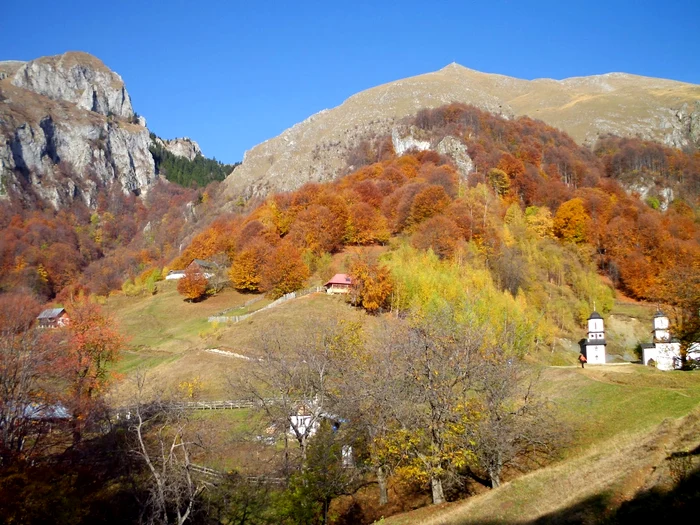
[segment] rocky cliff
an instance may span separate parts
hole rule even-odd
[[[618,73],[561,80],[541,79],[531,81],[474,71],[454,63],[436,72],[397,81],[364,91],[351,97],[341,105],[331,110],[325,110],[246,152],[243,163],[225,180],[227,196],[262,196],[271,191],[285,191],[293,189],[308,181],[321,181],[333,179],[345,165],[348,152],[369,135],[392,134],[395,145],[417,140],[400,120],[424,108],[431,108],[454,102],[468,103],[507,118],[524,115],[538,119],[567,132],[579,143],[592,145],[600,135],[609,133],[655,140],[676,147],[700,143],[700,86],[673,81]],[[462,159],[462,166],[468,166],[469,161]]]
[[[30,201],[37,197],[58,208],[79,199],[92,208],[96,202],[98,193],[116,183],[123,192],[144,193],[156,178],[153,158],[149,150],[150,138],[144,120],[135,116],[129,96],[121,78],[92,55],[71,52],[63,55],[42,58],[28,62],[0,62],[0,195]]]
[[[202,155],[202,152],[197,142],[187,137],[164,140],[156,137],[155,142],[160,145],[168,151],[176,156],[183,157],[191,161],[195,159],[198,155]]]

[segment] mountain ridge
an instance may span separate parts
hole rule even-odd
[[[227,196],[262,197],[272,191],[291,191],[306,182],[332,180],[345,167],[347,154],[366,137],[389,134],[397,127],[401,135],[408,132],[399,122],[425,108],[432,108],[455,102],[467,103],[509,119],[526,115],[568,132],[579,144],[592,145],[600,135],[613,134],[654,140],[676,147],[700,144],[700,86],[679,81],[646,77],[617,72],[558,80],[545,78],[528,80],[473,70],[453,62],[437,71],[382,84],[352,95],[335,108],[323,110],[247,151],[243,162],[225,181]]]

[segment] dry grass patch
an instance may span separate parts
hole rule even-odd
[[[678,450],[687,450],[700,444],[700,413],[696,411],[681,420],[666,420],[650,431],[640,432],[598,443],[581,456],[523,476],[497,489],[472,498],[464,502],[452,504],[443,509],[435,508],[423,509],[420,516],[412,513],[387,520],[386,524],[422,523],[428,525],[463,525],[481,523],[530,523],[534,521],[566,523],[597,523],[615,511],[621,504],[654,487],[664,490],[671,489],[671,466],[668,459],[671,453]]]

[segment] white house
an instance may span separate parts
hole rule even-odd
[[[582,346],[583,353],[587,359],[587,363],[592,364],[606,364],[606,345],[604,323],[602,316],[598,312],[593,311],[587,321],[588,327],[588,334],[586,339]]]

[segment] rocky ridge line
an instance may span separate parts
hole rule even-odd
[[[591,145],[602,135],[610,133],[623,136],[637,136],[677,147],[700,144],[700,86],[668,80],[617,73],[561,80],[539,79],[531,81],[476,71],[451,63],[439,71],[396,81],[358,93],[334,109],[324,110],[246,152],[243,161],[224,182],[228,198],[265,197],[269,192],[294,190],[306,182],[328,181],[338,176],[345,167],[348,153],[364,138],[391,134],[406,138],[412,133],[401,121],[423,108],[432,108],[455,102],[468,103],[506,118],[525,115],[541,120],[568,133],[579,143]]]

